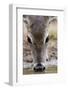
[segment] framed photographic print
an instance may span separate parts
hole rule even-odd
[[[24,7],[21,5],[10,5],[9,8],[9,45],[10,49],[9,54],[9,82],[11,85],[20,84],[24,85],[27,84],[38,84],[45,83],[43,84],[52,83],[64,82],[65,78],[64,68],[63,49],[63,45],[64,27],[64,10],[62,9],[52,9],[46,8],[44,9],[40,8],[36,8]]]

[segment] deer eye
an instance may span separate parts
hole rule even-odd
[[[45,43],[48,43],[49,39],[49,36],[48,36],[45,41]]]
[[[30,44],[32,44],[32,42],[30,38],[30,37],[27,36],[27,39]]]

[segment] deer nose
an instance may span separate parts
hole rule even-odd
[[[34,67],[34,71],[37,72],[42,72],[46,69],[45,68],[42,64],[38,64]]]

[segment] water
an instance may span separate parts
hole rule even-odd
[[[46,66],[47,67],[45,71],[43,72],[34,72],[32,68],[32,63],[26,63],[25,61],[24,65],[23,72],[24,75],[33,74],[42,74],[53,73],[57,73],[57,60],[50,60],[52,61],[47,61]]]

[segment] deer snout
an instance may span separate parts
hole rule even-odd
[[[43,72],[45,70],[45,66],[40,63],[38,65],[37,63],[34,67],[34,71],[37,72]]]

